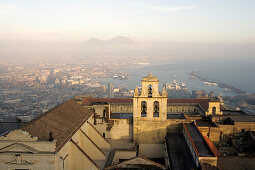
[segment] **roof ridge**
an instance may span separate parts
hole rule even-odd
[[[73,134],[77,132],[80,128],[88,119],[92,114],[93,112],[88,109],[89,108],[84,107],[80,104],[72,100],[68,100],[70,101],[65,102],[58,106],[50,110],[29,122],[24,126],[20,129],[27,132],[32,136],[36,136],[37,137],[39,141],[48,141],[49,137],[49,132],[52,131],[54,137],[57,141],[56,143],[56,147],[55,151],[59,151],[64,145],[72,136]]]
[[[41,114],[33,119],[29,121],[23,125],[22,126],[21,128],[18,129],[24,130],[22,129],[24,128],[31,124],[37,120],[38,120],[44,116],[48,115],[50,113],[60,107],[64,104],[68,103],[72,101],[75,102],[72,100],[72,99],[65,102],[61,103],[61,104],[56,106]]]

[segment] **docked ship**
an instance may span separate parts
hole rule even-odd
[[[166,90],[187,90],[186,84],[183,82],[182,81],[181,85],[175,80],[173,80],[173,83],[166,83]]]
[[[128,79],[128,75],[126,74],[121,73],[119,74],[114,74],[112,77],[113,79],[126,80]]]
[[[151,63],[147,62],[139,62],[138,65],[149,65]]]

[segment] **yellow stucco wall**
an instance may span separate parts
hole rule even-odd
[[[103,148],[110,148],[110,145],[97,130],[96,131],[92,124],[88,123],[86,123],[84,127],[83,125],[81,128],[86,134],[98,147]]]
[[[43,154],[45,155],[39,154],[20,154],[20,159],[25,160],[31,163],[32,164],[22,164],[22,161],[21,163],[13,164],[6,163],[16,159],[16,156],[11,154],[5,153],[7,154],[1,154],[0,157],[0,170],[19,169],[25,168],[23,169],[29,168],[32,170],[40,170],[42,169],[55,170],[55,154]]]
[[[208,109],[206,113],[206,116],[213,115],[223,115],[223,113],[220,109],[220,102],[218,101],[210,101],[209,104]],[[213,107],[217,108],[216,109],[216,112],[217,113],[213,114]]]
[[[78,149],[77,148],[73,143],[70,144],[71,150],[71,170],[82,170],[86,169],[91,170],[96,170],[100,169],[96,166]]]
[[[143,156],[147,158],[164,158],[165,154],[165,145],[163,144],[140,144],[139,147],[139,155]]]

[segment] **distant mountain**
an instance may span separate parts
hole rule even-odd
[[[84,46],[89,45],[101,45],[105,42],[101,40],[96,38],[92,38],[83,43],[83,45],[86,45]]]
[[[129,44],[133,44],[136,43],[132,40],[126,37],[122,36],[119,36],[115,37],[105,42],[112,44],[119,44],[117,45],[122,44],[127,44],[125,45]]]
[[[124,45],[130,44],[134,44],[135,42],[127,37],[122,36],[119,36],[115,37],[109,40],[106,40],[104,41],[97,38],[92,38],[84,42],[83,45],[99,45],[106,44],[104,45],[109,44],[118,44],[116,45],[124,44],[122,45],[126,44]]]
[[[87,41],[84,43],[102,43],[103,41],[97,38],[92,38]]]
[[[139,43],[136,42],[132,40],[127,37],[122,36],[118,36],[108,40],[104,40],[104,41],[97,38],[92,38],[88,40],[81,44],[80,48],[84,53],[85,54],[97,56],[106,56],[106,55],[110,56],[129,55],[137,53],[137,51],[140,48]]]

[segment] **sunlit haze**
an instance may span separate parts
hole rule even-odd
[[[242,57],[251,58],[254,56],[255,32],[255,1],[251,0],[243,1],[235,0],[215,1],[193,0],[160,0],[77,0],[73,1],[65,0],[45,0],[41,1],[27,0],[0,0],[0,57],[30,57],[37,58],[34,56],[49,57],[64,57],[102,55],[98,51],[107,55],[142,55],[146,57],[153,57],[169,59],[180,59],[190,57],[202,58],[207,57],[222,57],[227,58],[232,57],[237,58]],[[101,46],[97,48],[99,40],[106,43],[110,40],[120,36],[125,39],[117,40],[119,44],[129,45],[127,48],[121,49],[122,53],[117,52],[119,48],[108,43],[106,51]],[[130,46],[131,40],[133,43],[131,48]],[[93,55],[90,48],[93,47]]]
[[[160,0],[162,1],[154,0],[76,0],[72,1],[66,0],[46,0],[42,1],[26,0],[0,0],[0,33],[1,41],[8,40],[22,40],[31,41],[35,40],[46,41],[83,41],[90,38],[95,37],[102,39],[109,39],[115,36],[122,35],[138,41],[161,41],[196,42],[216,42],[249,43],[254,42],[255,38],[255,1],[251,0],[244,1],[234,0],[215,1],[193,0]]]
[[[255,169],[255,0],[0,0],[0,169],[38,170],[45,169],[64,170],[91,169],[95,170],[136,169],[174,170],[211,169],[230,170]]]

